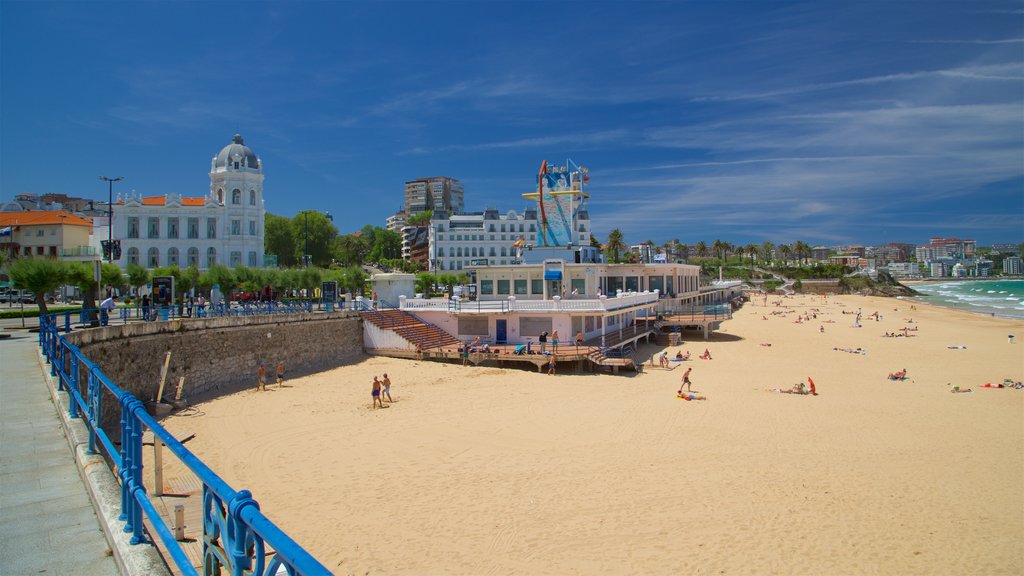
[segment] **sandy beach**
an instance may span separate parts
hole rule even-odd
[[[355,365],[287,382],[288,387],[262,392],[247,390],[202,404],[188,416],[171,417],[164,422],[177,436],[196,435],[187,445],[236,489],[250,489],[264,512],[336,574],[580,574],[1024,574],[1024,390],[980,388],[983,384],[1024,379],[1024,322],[985,317],[888,298],[799,296],[751,301],[707,343],[697,337],[667,351],[691,351],[694,359],[637,375],[573,374],[567,364],[556,377],[519,370],[371,357]],[[385,409],[371,409],[371,378],[387,372],[395,402]],[[693,390],[708,401],[682,401],[675,396],[686,367],[692,367]],[[771,388],[788,388],[812,377],[818,396],[772,393]],[[240,380],[255,382],[255,368],[238,368]],[[890,382],[886,374],[906,368],[908,380]],[[651,357],[662,349],[650,344],[640,350]],[[909,337],[882,337],[906,327]],[[175,461],[166,476],[185,473]],[[974,389],[971,393],[951,394],[952,386]],[[695,358],[707,347],[714,360]],[[833,349],[866,349],[866,355]],[[853,325],[859,307],[862,327]]]

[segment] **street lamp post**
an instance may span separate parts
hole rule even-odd
[[[309,262],[308,239],[308,211],[304,211],[304,255],[303,259],[304,267],[308,267]]]
[[[112,186],[114,182],[122,181],[125,177],[121,176],[114,178],[110,178],[106,176],[99,176],[100,180],[108,182],[109,186],[108,191],[108,243],[107,247],[108,255],[108,262],[112,262],[113,258],[112,231]]]

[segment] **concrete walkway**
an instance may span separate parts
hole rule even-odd
[[[117,575],[118,571],[60,423],[46,386],[38,360],[38,334],[22,331],[4,330],[12,337],[0,340],[0,492],[0,571],[4,574],[46,574]]]

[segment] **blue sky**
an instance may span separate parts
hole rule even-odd
[[[266,209],[289,217],[304,209],[330,210],[343,234],[384,219],[401,207],[404,181],[443,174],[465,182],[467,211],[524,209],[542,159],[562,163],[567,157],[590,168],[591,216],[599,238],[618,226],[629,243],[670,240],[831,244],[901,242],[924,243],[932,235],[971,237],[982,243],[1024,240],[1024,2],[633,2],[597,3],[259,2],[5,2],[0,3],[0,201],[26,191],[107,198],[99,174],[126,176],[116,189],[198,196],[207,193],[209,161],[237,130],[264,161]]]

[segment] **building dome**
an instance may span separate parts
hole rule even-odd
[[[258,169],[260,166],[259,160],[254,151],[244,144],[243,137],[239,134],[235,134],[232,140],[232,144],[225,146],[214,159],[214,168],[231,168],[236,161],[239,168],[246,168]]]

